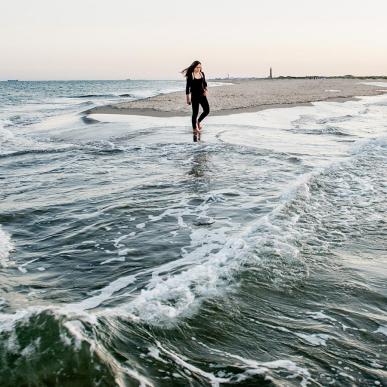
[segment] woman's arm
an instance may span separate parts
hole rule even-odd
[[[191,87],[191,81],[192,81],[190,76],[187,76],[186,85],[186,101],[189,106],[191,103],[191,97],[190,93]]]

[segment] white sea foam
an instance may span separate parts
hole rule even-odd
[[[175,320],[178,317],[183,317],[195,312],[200,303],[203,298],[219,294],[219,288],[225,283],[229,282],[235,270],[239,268],[247,251],[247,247],[244,241],[240,239],[231,239],[221,248],[219,252],[212,254],[205,260],[199,256],[202,262],[178,274],[170,276],[165,279],[152,280],[152,285],[145,289],[132,301],[122,308],[126,312],[134,315],[150,323],[168,323]]]
[[[160,353],[159,349],[153,346],[151,346],[147,349],[149,350],[148,355],[149,356],[155,359],[164,363],[167,363],[167,361],[160,357]]]
[[[33,259],[29,261],[25,262],[25,263],[18,266],[18,270],[23,273],[27,273],[28,270],[26,268],[29,264],[34,262],[40,259],[38,258],[34,258],[36,259]]]
[[[387,82],[361,82],[362,84],[374,86],[381,87],[386,87],[387,89]]]
[[[5,143],[11,140],[15,137],[12,131],[8,129],[4,128],[4,124],[8,124],[10,122],[4,121],[0,121],[0,145],[2,145],[2,143]]]
[[[318,346],[322,345],[325,346],[327,341],[330,337],[329,335],[317,333],[315,334],[306,334],[298,332],[295,332],[294,334],[308,343],[313,346]]]
[[[11,239],[11,236],[6,232],[2,229],[1,224],[0,226],[0,265],[3,267],[7,267],[11,265],[9,258],[10,253],[15,250],[15,247]]]
[[[387,326],[379,326],[377,330],[373,331],[376,333],[380,333],[386,336],[387,336]]]
[[[306,386],[311,377],[311,376],[308,370],[299,366],[291,360],[277,360],[264,362],[260,362],[252,359],[245,358],[241,356],[232,354],[228,352],[215,349],[199,341],[197,342],[202,345],[213,353],[216,353],[234,360],[233,366],[245,370],[239,374],[226,378],[223,376],[215,376],[214,374],[204,371],[197,367],[192,365],[188,361],[183,359],[171,350],[167,349],[158,342],[157,345],[160,350],[179,365],[189,370],[195,374],[199,375],[205,378],[210,382],[212,386],[218,386],[222,383],[237,383],[248,379],[255,375],[264,375],[268,377],[269,372],[272,370],[277,370],[286,371],[290,373],[289,377],[294,378],[298,377],[302,378],[301,386]]]
[[[117,237],[117,238],[113,240],[114,244],[114,245],[117,249],[120,245],[120,242],[125,239],[129,237],[129,235],[123,235],[119,237]]]
[[[99,289],[99,294],[96,295],[79,302],[68,304],[62,308],[65,310],[77,312],[77,311],[82,312],[82,311],[95,308],[108,299],[116,292],[122,289],[135,282],[136,278],[136,275],[128,275],[130,276],[121,277],[111,283],[100,290]]]
[[[83,326],[80,320],[71,320],[63,323],[64,328],[65,327],[75,340],[74,342],[75,348],[80,349],[81,347],[82,341],[84,341],[85,335]],[[65,343],[69,343],[66,340],[65,341]]]
[[[321,320],[327,320],[332,322],[336,322],[337,321],[336,319],[331,317],[327,315],[321,311],[319,312],[307,312],[307,315],[311,317],[312,319]]]
[[[120,256],[124,256],[127,255],[132,251],[134,251],[134,249],[130,248],[123,248],[125,249],[121,249],[118,251],[118,255]],[[123,258],[125,257],[121,257],[121,259]]]
[[[213,374],[209,372],[204,371],[198,367],[191,364],[182,358],[172,351],[167,349],[158,342],[157,341],[157,345],[159,349],[177,364],[187,370],[208,380],[213,387],[219,387],[221,383],[226,383],[230,380],[228,378],[224,378],[218,377]]]
[[[26,309],[21,309],[12,314],[6,313],[0,313],[0,333],[5,332],[12,332],[14,329],[16,324],[20,322],[24,322],[28,321],[31,317],[37,313],[41,312],[44,308],[36,307],[30,307]]]
[[[99,264],[102,265],[117,261],[118,262],[123,262],[125,261],[125,257],[116,257],[112,258],[105,260],[104,261]]]

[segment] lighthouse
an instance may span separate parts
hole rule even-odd
[[[273,78],[272,73],[272,69],[270,66],[270,70],[269,77],[271,80]]]

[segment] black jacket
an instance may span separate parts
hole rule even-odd
[[[200,79],[195,79],[193,75],[193,73],[189,76],[187,77],[186,84],[186,96],[190,93],[195,96],[199,96],[203,95],[204,91],[207,87],[207,83],[205,77],[205,75],[202,71],[202,78]]]

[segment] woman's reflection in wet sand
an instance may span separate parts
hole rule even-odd
[[[207,172],[209,168],[208,167],[209,156],[207,152],[202,151],[195,153],[193,156],[192,163],[192,167],[188,174],[193,176],[199,178],[205,177],[206,173]]]

